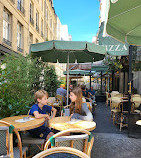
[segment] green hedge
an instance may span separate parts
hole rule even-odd
[[[53,66],[49,66],[45,63],[38,59],[32,59],[29,55],[28,57],[24,57],[21,55],[18,57],[8,55],[2,63],[2,65],[6,65],[6,69],[0,68],[0,118],[2,118],[15,115],[27,114],[27,113],[31,106],[35,101],[34,100],[34,93],[38,90],[43,88],[49,92],[49,94],[55,94],[56,88],[58,87],[59,81],[57,80],[57,76],[55,72],[55,70]]]

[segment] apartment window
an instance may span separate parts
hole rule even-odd
[[[41,20],[41,35],[43,38],[43,20]]]
[[[22,27],[21,23],[18,22],[17,25],[17,50],[21,52],[23,52],[22,45],[22,33],[23,25]]]
[[[40,12],[36,11],[36,29],[39,33],[39,13]]]
[[[34,25],[33,14],[33,4],[34,3],[30,2],[30,22],[33,26]]]
[[[53,25],[53,32],[55,35],[55,22]]]
[[[48,9],[46,7],[45,12],[45,17],[47,21],[48,19]]]
[[[23,0],[17,0],[17,9],[19,10],[24,14],[25,14],[25,10],[23,6],[23,2],[24,4]]]
[[[3,17],[3,42],[10,46],[11,46],[11,16],[10,12],[9,12],[5,9],[4,8]]]
[[[41,0],[41,8],[43,12],[43,0]]]
[[[49,22],[51,29],[52,27],[52,17],[51,16]]]
[[[29,45],[33,44],[33,34],[31,33],[29,33]]]
[[[36,41],[37,44],[39,42],[37,38]]]

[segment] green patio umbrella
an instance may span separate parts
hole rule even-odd
[[[86,42],[70,41],[60,41],[55,40],[51,41],[43,42],[41,43],[31,44],[30,48],[30,52],[33,57],[41,57],[43,61],[47,62],[51,62],[56,63],[57,61],[57,60],[61,63],[67,63],[67,104],[68,102],[68,95],[69,77],[69,63],[73,63],[77,60],[78,63],[91,62],[103,59],[106,53],[106,49],[104,46],[100,46],[93,43]]]
[[[86,70],[77,69],[73,70],[69,70],[69,75],[76,75],[78,80],[78,75],[81,76],[79,75],[83,76],[82,75],[86,76],[90,76],[90,77],[95,73],[93,70],[93,72],[90,70]],[[66,75],[67,75],[67,71],[64,71],[63,74]],[[78,86],[78,82],[77,80],[77,84]],[[91,83],[90,84],[91,86]]]
[[[78,69],[74,69],[76,70],[69,70],[69,75],[91,75],[94,74],[90,72],[90,71]],[[64,71],[63,74],[66,75],[67,75],[67,71]]]
[[[99,65],[101,66],[92,66],[91,70],[94,71],[99,72],[104,71],[102,72],[107,72],[109,67],[104,65]]]
[[[107,5],[106,12],[107,10],[106,19],[107,23],[105,23],[106,25],[106,32],[111,36],[115,38],[124,43],[126,42],[131,45],[141,45],[141,0],[107,0]]]

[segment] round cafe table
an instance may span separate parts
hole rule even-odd
[[[36,118],[30,115],[22,115],[20,116],[14,116],[1,119],[3,121],[5,121],[9,123],[14,126],[17,131],[24,131],[32,129],[39,127],[44,124],[45,120],[45,118],[36,119]],[[35,118],[32,120],[31,120],[24,122],[16,122],[16,120],[23,119],[25,117]],[[1,127],[1,123],[0,125]]]
[[[135,123],[138,125],[141,125],[141,120],[139,120]]]
[[[70,121],[70,116],[64,116],[62,117],[56,117],[50,120],[49,121],[49,127],[50,127],[57,130],[61,131],[69,129],[77,128],[84,129],[90,131],[94,130],[96,127],[96,123],[92,121],[91,123],[90,121],[78,120]]]

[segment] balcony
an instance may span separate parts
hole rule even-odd
[[[22,53],[23,53],[23,49],[17,46],[17,51],[21,52]]]
[[[11,46],[12,46],[12,42],[4,38],[3,37],[3,42],[8,45]]]
[[[32,17],[30,17],[30,22],[34,27],[34,19],[33,21]]]
[[[25,14],[25,10],[21,3],[20,4],[17,0],[17,9],[19,10],[24,14]]]
[[[36,29],[39,33],[39,27],[40,26],[36,25]]]

